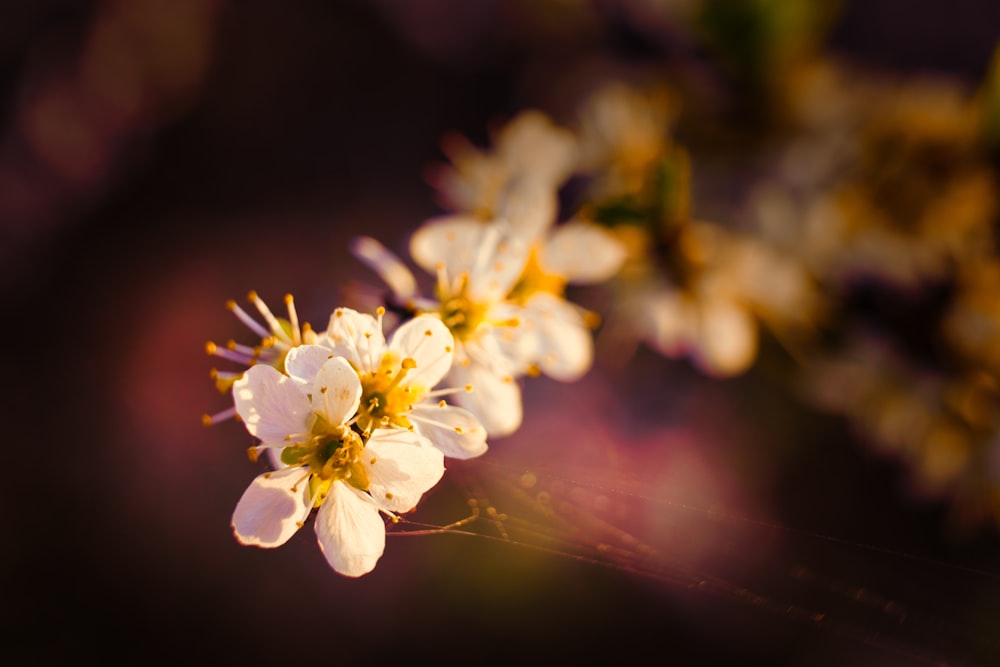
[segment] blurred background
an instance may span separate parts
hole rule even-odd
[[[0,282],[11,371],[3,398],[12,466],[3,488],[2,631],[16,665],[120,659],[157,664],[195,657],[258,663],[307,659],[353,664],[412,658],[443,663],[617,659],[641,663],[706,664],[735,660],[777,665],[997,664],[1000,582],[993,370],[943,352],[934,327],[946,305],[1000,302],[989,267],[966,279],[964,255],[949,255],[932,278],[901,269],[886,282],[818,251],[807,266],[838,299],[833,322],[864,322],[857,330],[831,326],[807,374],[779,338],[762,338],[757,360],[746,372],[723,378],[642,344],[626,359],[599,357],[590,375],[572,386],[536,377],[525,382],[525,424],[478,461],[454,464],[411,519],[439,527],[481,511],[467,534],[392,535],[376,571],[356,581],[338,576],[324,562],[310,525],[276,552],[240,547],[228,527],[234,504],[263,465],[246,461],[249,434],[233,420],[205,429],[200,416],[227,407],[211,381],[204,342],[247,336],[223,304],[256,289],[273,307],[293,292],[300,317],[322,328],[332,309],[378,282],[347,250],[349,239],[363,232],[402,252],[410,230],[443,210],[425,176],[443,157],[440,139],[454,131],[485,147],[491,131],[523,109],[536,108],[569,125],[586,94],[604,81],[657,82],[680,88],[686,107],[676,132],[692,157],[695,214],[806,255],[807,242],[789,233],[789,202],[815,201],[816,183],[780,177],[774,156],[787,148],[819,152],[826,144],[779,139],[795,65],[834,57],[851,64],[850,91],[804,97],[832,114],[838,104],[881,105],[882,85],[858,82],[918,74],[975,91],[986,81],[1000,31],[1000,5],[984,0],[919,5],[899,0],[823,3],[638,0],[361,0],[273,2],[208,0],[37,1],[0,7]],[[955,368],[979,407],[944,444],[918,447],[876,405],[908,406],[899,419],[919,421],[948,398]],[[976,211],[991,231],[996,224],[992,181]],[[751,224],[739,218],[751,190],[758,213]],[[989,138],[975,159],[996,168]],[[992,256],[992,235],[965,240]],[[921,402],[886,399],[917,386]],[[966,281],[976,284],[976,300],[955,297]]]

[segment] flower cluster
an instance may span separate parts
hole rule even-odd
[[[522,423],[521,381],[539,373],[567,383],[583,376],[593,363],[593,330],[599,317],[565,298],[568,284],[605,281],[621,269],[626,249],[609,231],[579,219],[556,225],[558,188],[568,177],[577,146],[574,136],[538,112],[523,114],[506,128],[493,151],[480,151],[453,137],[450,152],[455,165],[438,172],[443,197],[457,212],[428,221],[413,234],[409,246],[414,262],[436,278],[429,295],[420,294],[417,280],[401,260],[374,238],[358,237],[351,246],[356,257],[376,271],[391,289],[384,304],[374,305],[375,317],[346,307],[336,308],[322,333],[299,323],[291,296],[286,297],[288,319],[277,318],[254,292],[249,298],[267,325],[263,326],[232,301],[227,307],[261,339],[256,346],[208,343],[209,353],[244,366],[238,371],[212,371],[220,391],[232,391],[234,407],[203,419],[209,425],[236,414],[259,443],[248,450],[253,461],[264,451],[274,470],[258,475],[237,504],[232,528],[240,543],[272,548],[285,543],[317,508],[315,524],[320,547],[333,569],[348,576],[360,576],[372,570],[385,547],[385,515],[391,521],[414,506],[444,475],[444,457],[469,459],[487,452],[486,438],[511,435]],[[387,340],[383,330],[387,308],[403,320]]]
[[[687,114],[695,93],[654,80],[645,86],[612,81],[581,94],[572,117],[560,123],[538,109],[523,111],[496,129],[485,149],[452,134],[441,145],[447,160],[429,173],[443,213],[423,221],[405,240],[406,258],[371,236],[355,237],[350,252],[386,284],[378,298],[335,308],[323,332],[300,323],[290,295],[286,317],[277,317],[254,292],[248,297],[263,323],[232,301],[227,307],[260,339],[253,345],[208,343],[208,352],[240,367],[211,372],[220,391],[232,393],[233,406],[204,418],[208,425],[236,415],[259,442],[249,449],[253,461],[263,452],[271,470],[257,477],[237,504],[232,526],[239,542],[268,548],[282,545],[316,511],[315,526],[321,548],[334,570],[353,577],[372,570],[385,547],[386,524],[413,508],[444,475],[444,459],[473,459],[487,452],[487,442],[513,435],[525,419],[521,390],[539,374],[564,384],[582,378],[602,351],[624,363],[641,345],[717,379],[746,374],[770,348],[786,363],[768,365],[786,376],[805,401],[845,415],[885,448],[901,454],[934,493],[986,488],[980,503],[999,518],[1000,358],[995,341],[1000,330],[1000,260],[996,248],[1000,64],[977,92],[928,80],[882,81],[820,56],[816,44],[827,12],[803,9],[785,15],[778,2],[751,9],[768,35],[770,20],[786,26],[754,54],[726,53],[728,20],[709,20],[715,12],[736,11],[727,3],[703,2],[705,38],[737,92],[732,110],[748,121],[718,132],[727,119],[710,105]],[[916,334],[896,329],[885,305],[913,302],[934,312],[927,354],[910,356]],[[733,179],[731,163],[746,166],[750,177]],[[728,140],[699,147],[705,135]]]
[[[252,461],[265,452],[274,470],[257,476],[239,500],[231,524],[240,543],[270,548],[284,544],[317,508],[315,528],[321,549],[334,570],[349,576],[360,576],[372,570],[386,546],[384,518],[411,510],[444,473],[444,456],[470,458],[486,452],[486,432],[473,415],[441,398],[455,391],[435,388],[454,363],[455,339],[437,317],[419,316],[400,326],[387,342],[382,329],[382,309],[374,317],[346,308],[336,308],[325,331],[302,336],[290,308],[290,320],[275,319],[256,295],[250,295],[273,330],[285,332],[279,352],[274,353],[276,336],[266,331],[260,347],[247,349],[231,344],[222,350],[210,343],[210,349],[221,356],[252,365],[240,374],[213,375],[232,386],[233,410],[259,443],[248,450]],[[257,324],[234,305],[230,308],[257,333],[262,333]]]

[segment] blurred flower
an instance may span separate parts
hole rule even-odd
[[[991,64],[978,93],[983,112],[982,123],[982,132],[984,141],[995,164],[1000,162],[1000,48],[996,48],[994,53]]]
[[[745,372],[756,358],[758,345],[758,322],[764,322],[782,339],[791,334],[799,334],[815,326],[820,310],[820,303],[811,278],[796,261],[749,237],[741,237],[709,223],[690,223],[677,230],[674,239],[657,253],[642,230],[635,228],[620,228],[621,233],[630,236],[634,253],[627,272],[614,283],[614,288],[623,295],[623,311],[613,314],[620,323],[613,335],[629,336],[623,327],[634,327],[633,333],[662,354],[672,358],[689,356],[701,370],[711,375],[729,376]]]
[[[943,321],[943,331],[948,341],[966,362],[1000,376],[1000,264],[995,257],[988,260],[965,263],[959,267],[954,295]]]
[[[717,225],[694,221],[691,212],[691,167],[687,151],[675,144],[668,133],[674,112],[664,92],[643,93],[614,84],[599,91],[589,102],[582,117],[584,154],[591,156],[592,185],[580,216],[610,228],[629,251],[624,270],[609,284],[614,296],[606,334],[612,349],[623,350],[629,342],[643,341],[668,357],[689,356],[704,372],[725,377],[745,371],[757,357],[758,319],[783,336],[812,327],[819,311],[816,291],[804,267],[764,242],[735,234]]]
[[[460,214],[467,214],[481,221],[505,220],[517,233],[531,238],[557,219],[558,209],[557,190],[570,175],[576,159],[576,144],[573,135],[566,129],[557,127],[547,116],[537,111],[524,111],[504,126],[494,137],[493,150],[481,151],[460,135],[448,135],[443,142],[443,149],[452,163],[440,167],[431,173],[431,181],[438,190],[442,205]]]
[[[987,518],[1000,522],[1000,385],[995,376],[977,369],[948,371],[908,362],[889,346],[884,339],[855,337],[842,351],[816,359],[803,377],[805,394],[818,405],[847,417],[864,439],[878,450],[907,463],[916,490],[924,496],[948,498],[952,502],[957,523],[973,525]]]
[[[263,443],[250,451],[275,449],[286,467],[257,476],[240,499],[233,516],[232,527],[240,543],[268,548],[281,546],[300,528],[314,507],[319,508],[315,526],[320,547],[333,569],[353,578],[371,571],[385,548],[385,526],[379,513],[405,512],[413,508],[423,494],[440,480],[444,470],[442,453],[419,434],[403,429],[376,429],[365,436],[352,429],[364,390],[357,373],[345,359],[332,356],[316,370],[312,365],[311,345],[293,349],[287,360],[294,376],[286,376],[269,366],[255,366],[233,384],[235,407],[250,433]]]
[[[813,56],[821,47],[823,39],[839,9],[840,0],[699,0],[690,4],[688,11],[695,31],[710,50],[723,73],[729,78],[734,88],[750,93],[771,92],[782,84],[789,71],[800,62]],[[774,99],[769,95],[755,95],[760,100]]]
[[[994,240],[992,224],[998,210],[993,171],[985,158],[979,103],[958,80],[922,78],[902,81],[879,80],[828,63],[801,69],[789,103],[797,112],[803,134],[792,139],[786,152],[779,179],[789,189],[784,221],[770,220],[771,228],[785,227],[813,272],[837,285],[863,274],[903,286],[946,277],[957,263],[988,253]]]
[[[658,160],[671,150],[670,132],[679,110],[679,102],[675,95],[662,86],[643,91],[620,82],[612,82],[601,87],[586,100],[579,113],[580,170],[590,176],[589,197],[601,199],[619,196],[639,196]]]

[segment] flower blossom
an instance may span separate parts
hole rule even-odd
[[[630,237],[630,263],[613,287],[619,292],[617,320],[630,325],[630,331],[614,330],[611,335],[639,338],[668,358],[688,357],[705,374],[725,378],[745,372],[757,358],[761,323],[784,342],[812,329],[821,316],[823,307],[812,278],[799,263],[767,245],[706,222],[690,223],[678,227],[673,242],[656,252],[646,231],[625,226],[616,229],[622,238]]]
[[[993,167],[985,157],[981,125],[982,99],[959,80],[919,76],[906,79],[888,79],[866,76],[845,67],[827,64],[804,71],[788,105],[799,127],[792,144],[780,155],[776,180],[768,194],[774,199],[765,210],[768,226],[787,237],[787,242],[815,273],[834,285],[847,285],[861,278],[910,289],[928,281],[952,279],[955,267],[970,259],[981,262],[995,245],[994,221],[1000,209]]]
[[[649,173],[670,149],[673,143],[670,134],[679,112],[679,104],[673,93],[664,88],[637,89],[618,82],[602,86],[593,93],[581,109],[579,121],[579,149],[581,169],[592,176],[591,197],[597,199],[638,194],[644,188]]]
[[[600,282],[616,272],[625,258],[624,248],[611,234],[593,224],[575,221],[559,225],[532,238],[519,234],[503,222],[485,223],[466,217],[454,216],[430,220],[411,237],[410,250],[416,264],[438,276],[433,300],[415,295],[415,281],[401,262],[373,238],[357,238],[353,247],[355,254],[380,274],[394,291],[393,300],[416,312],[436,315],[455,339],[455,359],[447,379],[453,384],[474,387],[473,392],[455,397],[457,402],[477,416],[491,435],[507,435],[519,427],[522,415],[519,375],[543,373],[560,381],[575,381],[589,369],[593,360],[592,330],[596,316],[564,300],[566,284]]]
[[[443,454],[419,433],[403,429],[378,427],[365,434],[354,429],[363,392],[360,376],[346,359],[329,354],[322,366],[314,367],[316,345],[290,349],[285,362],[291,373],[287,376],[269,365],[255,365],[232,385],[236,410],[250,433],[262,442],[251,450],[253,457],[261,450],[274,450],[284,467],[258,476],[245,491],[233,513],[232,528],[241,544],[272,548],[284,544],[304,523],[314,508],[318,508],[315,528],[320,548],[330,565],[341,574],[358,577],[372,570],[385,549],[385,525],[380,513],[406,512],[414,507],[422,495],[439,481],[444,472]]]
[[[624,247],[608,232],[593,224],[580,221],[571,221],[550,228],[533,240],[518,238],[517,243],[528,247],[527,258],[514,283],[498,282],[505,315],[517,320],[519,326],[498,329],[501,346],[523,372],[540,373],[564,382],[577,380],[591,367],[593,359],[593,328],[598,317],[563,298],[568,283],[584,284],[602,282],[617,272],[625,258]],[[411,241],[411,251],[416,262],[425,268],[442,265],[447,275],[465,275],[471,269],[460,258],[471,251],[456,247],[464,243],[473,243],[483,224],[451,219],[433,221],[420,228]],[[455,298],[456,289],[439,281],[438,292],[442,302]]]
[[[526,309],[507,298],[522,274],[528,258],[529,244],[502,226],[465,219],[453,218],[426,224],[413,235],[410,246],[411,254],[417,264],[436,273],[435,299],[417,303],[419,311],[436,315],[452,333],[455,340],[455,357],[447,380],[452,384],[473,386],[473,392],[456,396],[456,401],[477,416],[491,435],[507,435],[516,430],[522,421],[521,389],[515,378],[525,374],[530,368],[530,354],[524,323],[529,319]]]

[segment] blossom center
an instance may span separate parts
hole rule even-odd
[[[557,274],[546,272],[539,259],[538,245],[532,248],[522,274],[509,296],[509,300],[523,305],[531,295],[542,292],[561,296],[565,289],[566,282],[565,278]]]
[[[410,356],[400,360],[396,353],[388,352],[383,357],[377,370],[361,376],[362,392],[357,423],[362,432],[370,433],[373,428],[395,426],[408,429],[411,425],[406,415],[414,403],[419,401],[424,392],[423,388],[410,384],[402,386],[402,382],[417,364]]]
[[[487,304],[475,301],[468,294],[468,275],[463,275],[460,279],[458,289],[449,294],[439,294],[440,298],[439,314],[442,321],[456,339],[463,341],[470,339],[485,319],[487,311]]]
[[[363,491],[370,485],[367,475],[361,463],[361,458],[364,445],[361,436],[351,429],[343,426],[332,427],[320,417],[317,421],[310,436],[305,440],[284,448],[281,453],[281,461],[290,466],[300,466],[309,468],[311,491],[320,500],[325,494],[325,490],[335,480],[342,480]]]

